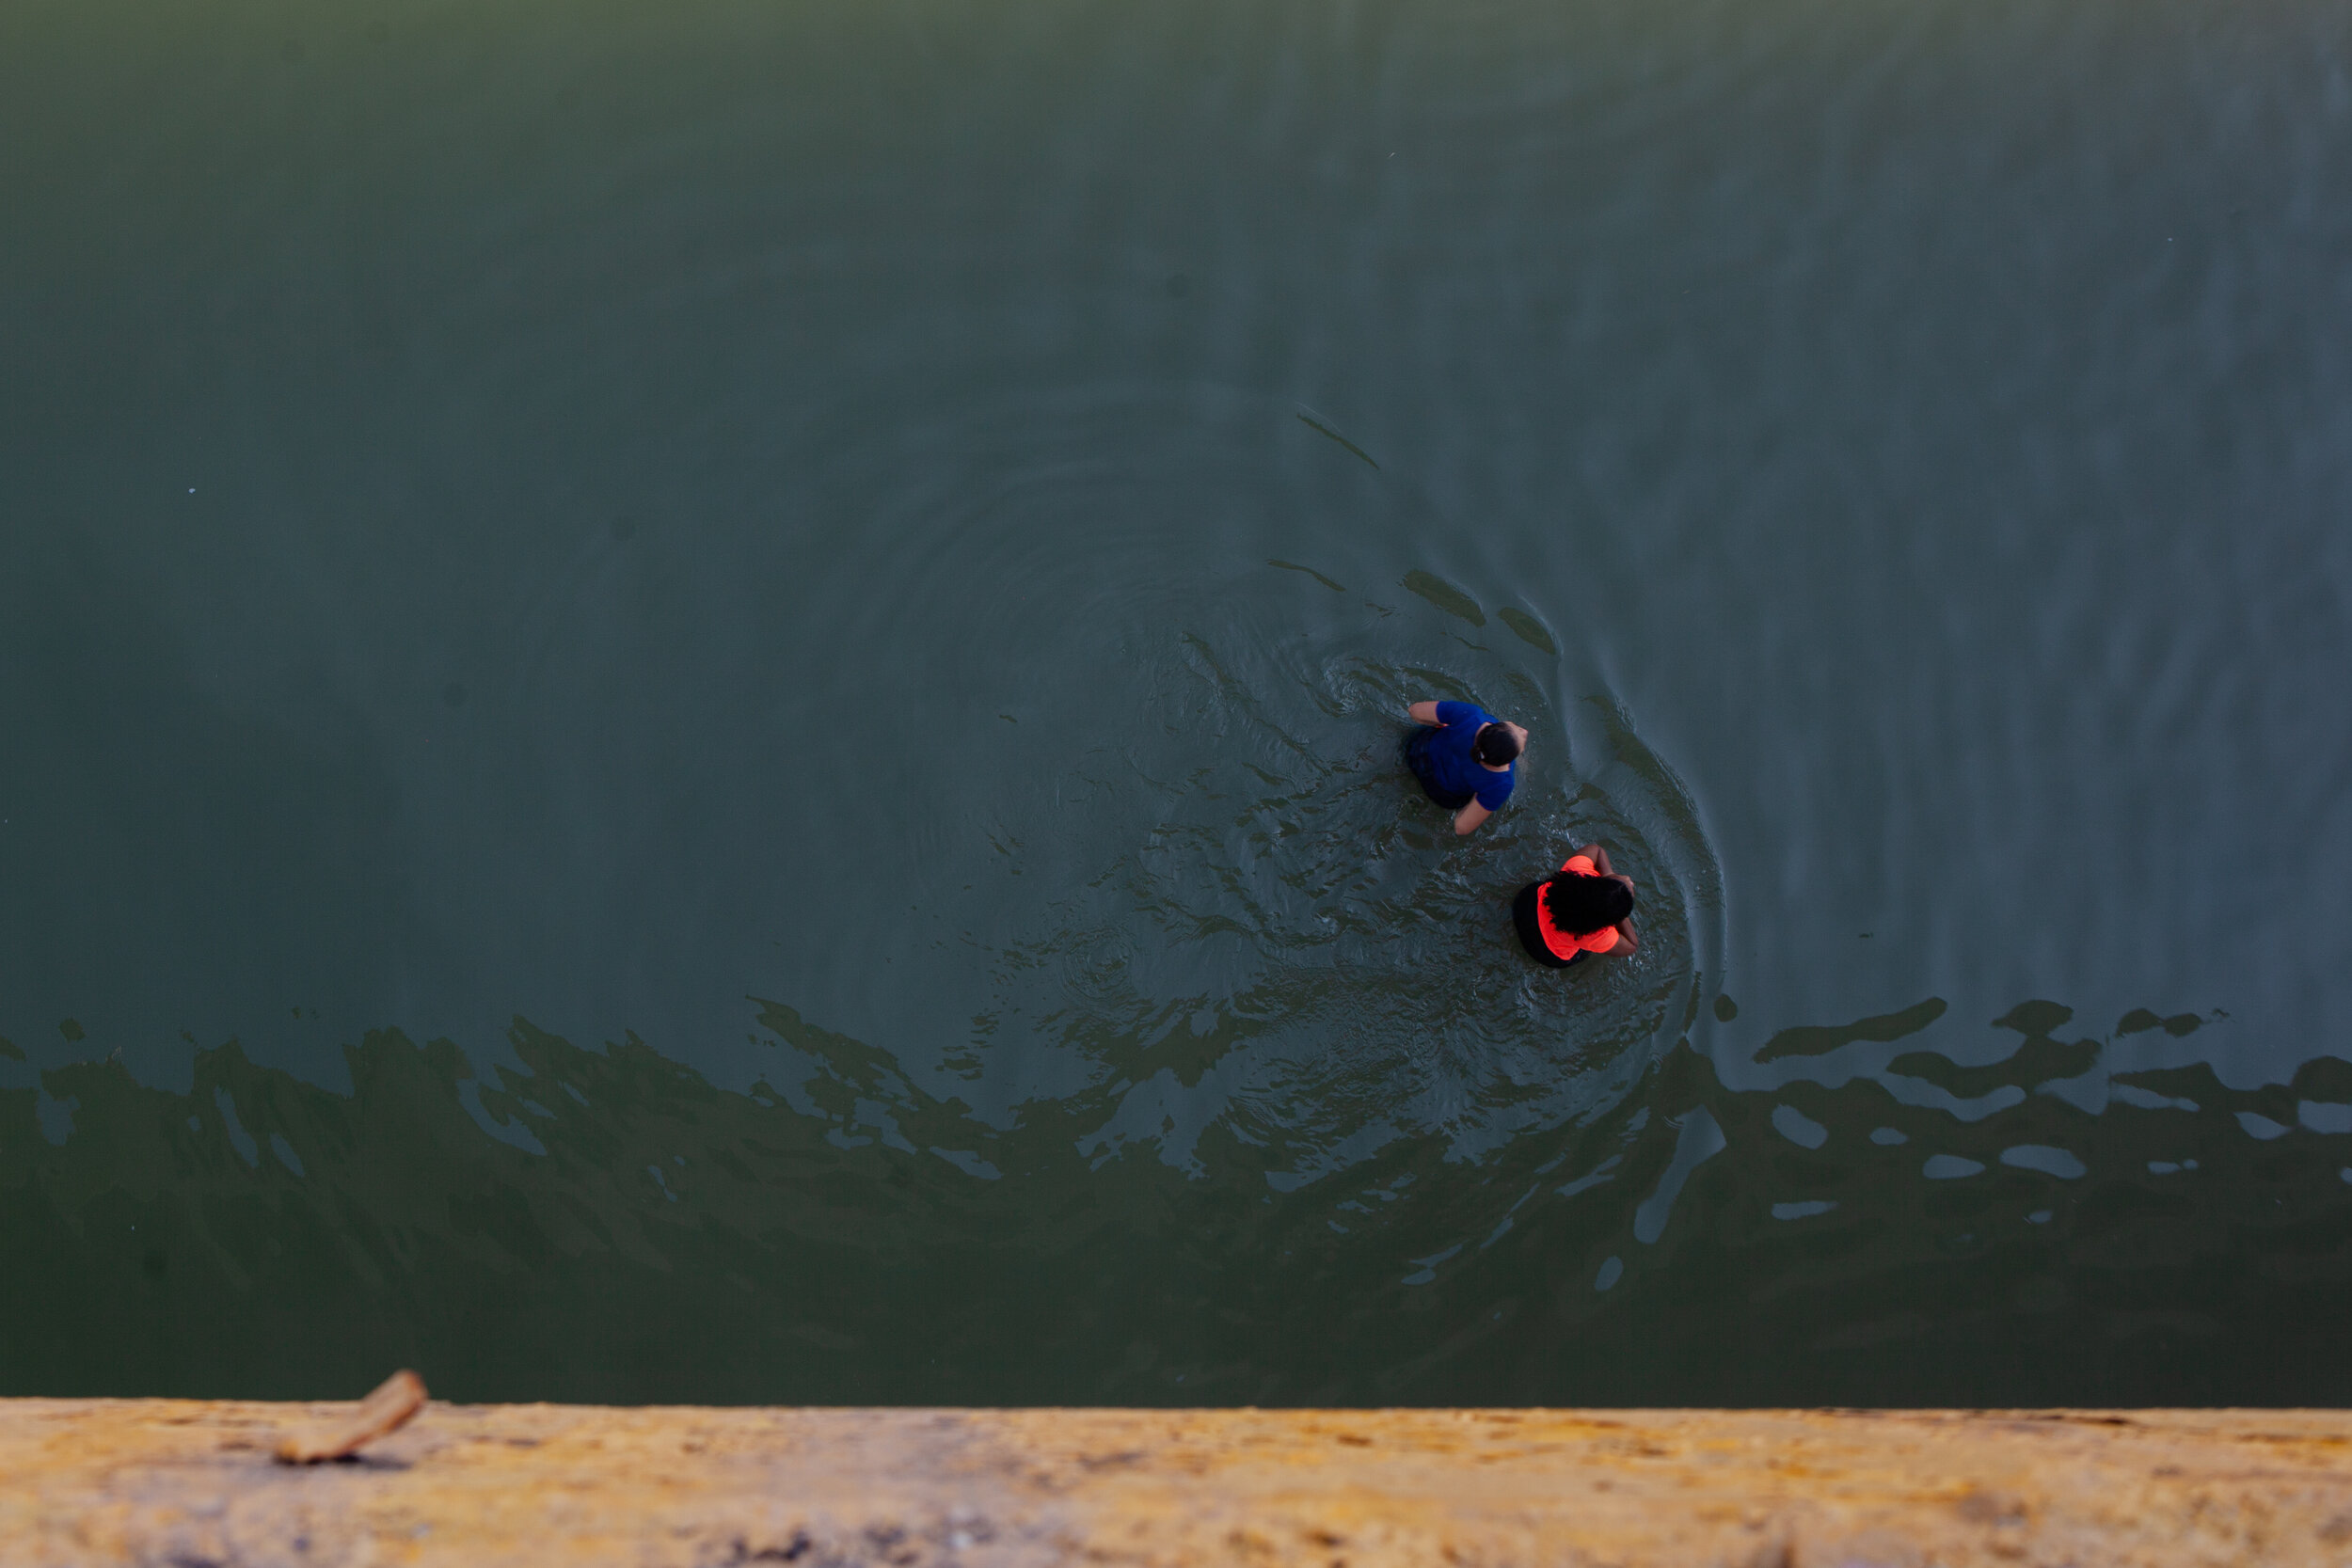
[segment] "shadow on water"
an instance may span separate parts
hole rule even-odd
[[[115,1060],[33,1070],[14,1045],[0,1047],[1,1386],[13,1392],[316,1395],[345,1391],[405,1361],[458,1399],[755,1402],[2097,1402],[2124,1390],[2142,1400],[2332,1402],[2352,1396],[2317,1349],[2352,1265],[2352,1063],[2313,1060],[2289,1085],[2229,1088],[2205,1066],[2133,1066],[2199,1020],[2131,1013],[2105,1038],[2071,1034],[2064,1006],[2027,1002],[1999,1021],[2001,1058],[1971,1067],[1906,1041],[1885,1020],[1773,1037],[1784,1066],[1823,1068],[1835,1036],[1884,1046],[1877,1065],[1734,1093],[1687,1041],[1646,1066],[1635,1089],[1586,1119],[1553,1122],[1465,1159],[1434,1139],[1405,1139],[1303,1182],[1279,1131],[1237,1116],[1203,1127],[1183,1166],[1103,1139],[1119,1097],[1110,1085],[1028,1105],[1007,1126],[925,1091],[893,1056],[763,1001],[755,1020],[776,1067],[745,1091],[722,1088],[633,1037],[592,1051],[516,1020],[510,1065],[479,1076],[458,1047],[380,1030],[348,1050],[348,1097],[251,1062],[234,1042],[199,1053],[188,1093],[142,1086]]]

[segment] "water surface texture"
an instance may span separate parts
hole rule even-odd
[[[765,1402],[1990,1403],[2352,1401],[2340,1307],[2352,1275],[2352,9],[2296,0],[680,0],[677,4],[13,0],[0,34],[0,1392],[350,1395],[401,1363],[456,1399]],[[1470,696],[1534,732],[1518,799],[1460,843],[1396,766],[1406,703]],[[1642,883],[1640,955],[1557,974],[1516,950],[1508,895],[1591,837]]]

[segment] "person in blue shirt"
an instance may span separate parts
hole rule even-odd
[[[1524,750],[1529,733],[1519,725],[1500,721],[1473,704],[1453,701],[1423,701],[1410,705],[1407,714],[1422,727],[1410,736],[1406,747],[1407,764],[1430,800],[1454,813],[1454,826],[1456,835],[1468,835],[1506,802],[1515,784],[1516,761]]]

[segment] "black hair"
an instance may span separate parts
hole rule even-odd
[[[1516,734],[1499,722],[1488,724],[1479,732],[1473,743],[1473,753],[1480,762],[1491,768],[1501,768],[1510,763],[1519,755],[1522,749]]]
[[[1631,889],[1613,877],[1563,873],[1545,884],[1544,904],[1554,924],[1561,931],[1579,936],[1613,927],[1631,914],[1635,903]]]

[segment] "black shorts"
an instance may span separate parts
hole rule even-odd
[[[1588,958],[1588,952],[1580,951],[1570,958],[1563,958],[1552,953],[1544,938],[1537,917],[1537,907],[1543,889],[1549,883],[1548,879],[1522,888],[1514,900],[1513,911],[1516,928],[1528,956],[1541,966],[1555,968],[1571,967]]]
[[[1455,794],[1441,790],[1433,781],[1425,748],[1437,731],[1421,725],[1406,736],[1404,746],[1406,763],[1428,798],[1447,811],[1458,811],[1475,798],[1471,793]]]

